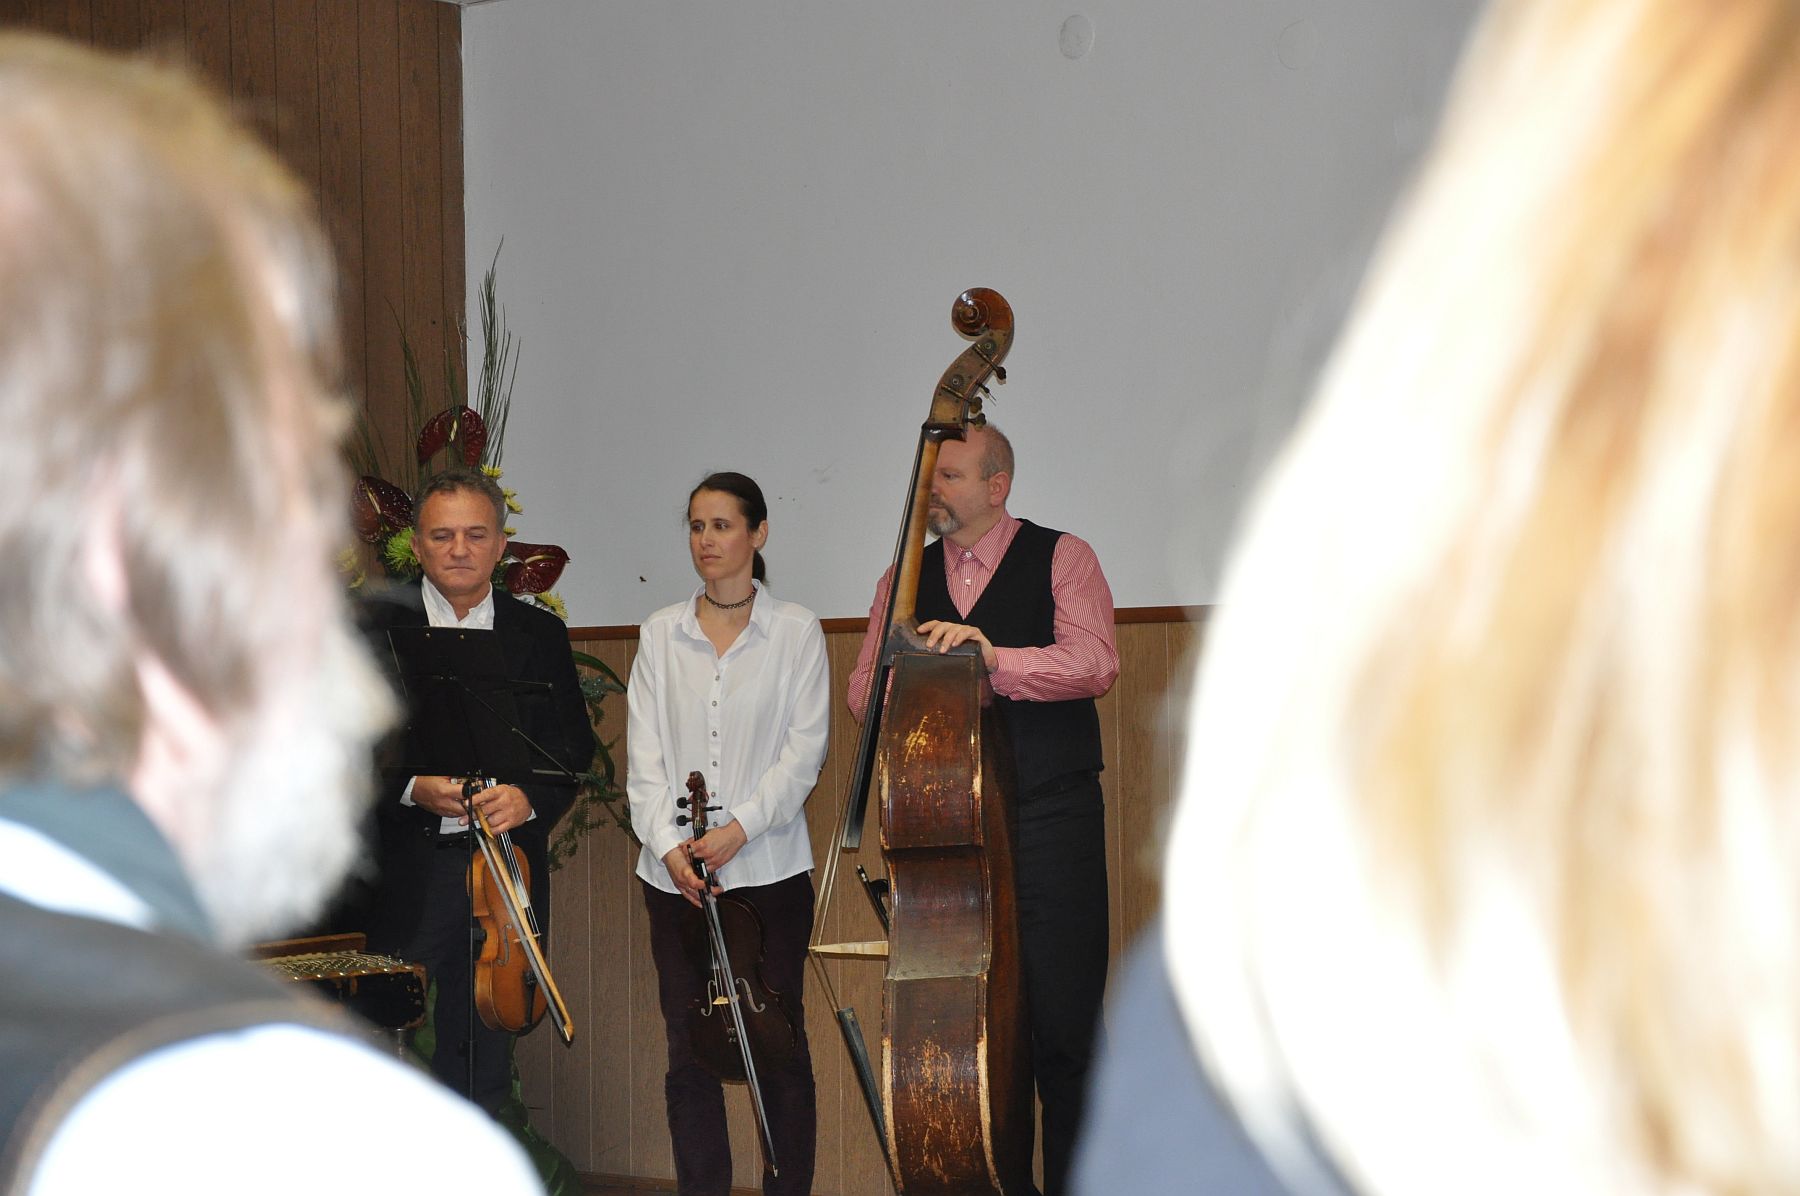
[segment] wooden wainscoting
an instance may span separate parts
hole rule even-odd
[[[586,1174],[671,1181],[674,1173],[662,1092],[666,1058],[646,919],[634,870],[636,850],[621,832],[599,827],[554,879],[552,965],[578,1030],[570,1048],[542,1027],[521,1042],[519,1056],[526,1098],[537,1126]],[[1117,634],[1122,674],[1099,706],[1108,768],[1104,774],[1114,956],[1152,916],[1159,899],[1154,855],[1176,777],[1190,663],[1204,624],[1192,608],[1121,612]],[[882,1196],[893,1191],[828,1004],[810,972],[805,1000],[820,1104],[815,1192],[837,1196]],[[812,842],[821,854],[832,837],[857,729],[840,702],[834,709],[830,751],[807,809]],[[870,1036],[880,1036],[880,964],[828,964],[839,997],[855,1006]],[[727,1086],[727,1108],[739,1187],[758,1188],[753,1126],[747,1094],[741,1086]],[[858,890],[840,886],[832,932],[845,938],[879,937],[874,916]],[[835,619],[826,624],[834,694],[842,695],[862,633]],[[611,633],[576,643],[627,677],[637,644],[632,634]],[[602,733],[618,739],[617,754],[623,766],[625,702],[610,702]]]

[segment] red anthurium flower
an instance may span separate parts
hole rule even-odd
[[[570,559],[566,551],[559,546],[531,544],[513,540],[508,543],[507,556],[512,559],[505,567],[504,578],[507,591],[514,594],[536,594],[545,592],[554,586]]]
[[[423,463],[454,440],[460,445],[463,464],[472,467],[480,463],[488,438],[488,431],[483,420],[474,410],[464,406],[441,412],[429,419],[421,429],[415,445],[418,462]]]
[[[412,504],[408,495],[398,487],[380,478],[366,475],[359,478],[353,487],[352,516],[355,533],[366,543],[377,544],[396,531],[411,524],[413,515]]]
[[[462,448],[463,465],[470,467],[474,467],[480,464],[488,439],[488,431],[483,420],[474,410],[464,406],[460,427],[460,440]]]

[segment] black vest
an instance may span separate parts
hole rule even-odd
[[[946,586],[943,539],[925,547],[916,606],[918,621],[943,620],[977,626],[995,647],[1043,647],[1054,643],[1055,604],[1051,586],[1051,567],[1056,543],[1064,533],[1023,521],[977,604],[964,616],[958,613]],[[1094,701],[1089,698],[1052,702],[1016,701],[996,696],[996,703],[1006,721],[1013,742],[1021,795],[1069,773],[1102,770],[1103,764],[1099,722]]]
[[[0,1070],[0,1195],[25,1191],[52,1134],[85,1095],[122,1067],[164,1046],[220,1032],[277,1022],[343,1029],[341,1016],[324,1004],[292,994],[288,986],[253,966],[183,937],[151,933],[95,919],[54,912],[0,894]]]

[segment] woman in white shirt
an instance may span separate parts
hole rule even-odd
[[[665,1090],[679,1193],[725,1195],[733,1177],[721,1082],[696,1060],[688,1040],[687,1011],[707,981],[684,949],[682,923],[697,918],[702,886],[691,861],[703,860],[721,888],[748,901],[761,917],[764,933],[763,981],[781,997],[797,1028],[798,1048],[786,1066],[757,1066],[780,1175],[763,1175],[764,1193],[807,1193],[812,1181],[816,1127],[814,1086],[801,999],[813,910],[812,855],[803,806],[817,780],[828,743],[829,676],[823,633],[813,612],[768,594],[761,549],[768,535],[766,502],[756,482],[739,473],[714,473],[693,489],[688,502],[689,547],[701,584],[689,599],[657,611],[644,621],[629,686],[628,791],[633,825],[644,844],[637,867],[649,916],[669,1053]],[[704,772],[716,809],[707,835],[695,840],[676,821],[690,771]]]

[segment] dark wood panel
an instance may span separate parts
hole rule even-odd
[[[652,1043],[660,1042],[660,1022],[654,997],[654,976],[647,953],[635,950],[644,918],[633,871],[636,847],[616,832],[611,835],[605,851],[595,853],[591,863],[604,879],[594,886],[592,909],[596,927],[595,991],[600,997],[607,1026],[609,1057],[617,1059],[627,1049],[622,1041],[643,1026],[653,1030]],[[629,1170],[637,1094],[633,1085],[610,1082],[605,1069],[597,1066],[588,1079],[572,1135],[592,1167],[602,1171]],[[660,1115],[662,1067],[652,1058],[652,1075],[657,1084],[651,1115]],[[646,928],[640,934],[647,945]]]
[[[91,0],[64,0],[56,7],[61,7],[63,22],[62,32],[76,41],[91,42],[93,34],[93,16]]]
[[[232,64],[229,2],[224,3],[196,0],[185,5],[185,51],[190,64],[224,95],[230,95],[232,86],[231,74]]]
[[[1152,845],[1162,840],[1161,814],[1171,782],[1166,738],[1162,733],[1162,707],[1170,676],[1167,637],[1161,624],[1134,624],[1117,629],[1122,671],[1113,691],[1120,714],[1119,747],[1108,766],[1108,831],[1114,850],[1111,859],[1112,930],[1115,944],[1131,940],[1154,906],[1154,875],[1146,870],[1146,858],[1154,854]]]
[[[49,20],[42,0],[0,0],[0,26],[33,29],[46,32],[61,32]]]
[[[860,1147],[859,1136],[874,1139],[865,1114],[861,1122],[852,1119],[862,1100],[832,1013],[831,996],[824,984],[814,983],[808,990],[809,1015],[808,1026],[819,1112],[815,1188],[825,1191],[848,1191],[852,1161]],[[835,838],[861,727],[849,714],[838,681],[853,669],[858,645],[857,637],[835,636],[826,639],[833,686],[828,751],[819,783],[807,805],[809,836],[816,854],[815,885],[822,885],[827,860],[826,847]],[[841,862],[841,887],[824,913],[829,942],[860,937],[865,924],[851,902],[864,905],[850,859]],[[880,973],[880,965],[828,961],[808,973],[824,972],[839,997],[854,1005],[859,998],[848,990],[856,972]],[[875,849],[859,852],[873,877],[883,875]],[[860,1019],[878,1024],[879,1012],[865,1006],[858,1011]]]
[[[28,28],[84,42],[90,40],[92,20],[90,0],[3,0],[0,4],[0,25]]]
[[[338,269],[339,320],[344,350],[344,383],[357,397],[367,393],[367,350],[365,326],[363,164],[360,39],[356,5],[349,0],[326,0],[317,10],[320,153],[320,213],[335,252]]]
[[[144,25],[141,7],[138,0],[94,0],[92,11],[92,36],[94,44],[100,47],[117,50],[137,50],[144,42]]]
[[[393,462],[411,449],[401,441],[408,419],[399,323],[404,301],[401,247],[403,237],[400,168],[402,152],[400,97],[399,5],[396,0],[360,0],[358,11],[360,78],[359,106],[362,136],[361,186],[363,207],[363,317],[366,360],[364,397],[371,421]]]
[[[563,866],[568,880],[580,884],[569,900],[553,901],[550,958],[557,982],[574,1018],[574,1009],[589,1011],[577,1024],[573,1041],[566,1045],[549,1028],[541,1032],[553,1061],[553,1078],[548,1090],[549,1108],[557,1118],[571,1117],[590,1103],[587,1090],[599,1053],[605,1051],[607,1035],[616,1027],[605,1006],[595,999],[595,972],[601,944],[597,941],[595,920],[588,916],[582,897],[596,886],[596,856],[603,864],[605,852],[582,852]],[[591,1169],[591,1160],[584,1154],[581,1159],[570,1159],[579,1170]],[[571,916],[566,926],[561,919],[565,908]]]
[[[442,219],[442,310],[445,318],[445,350],[450,353],[461,376],[467,377],[467,347],[463,333],[467,308],[464,203],[463,116],[461,12],[454,5],[438,4],[437,48],[438,52],[440,161],[441,181],[439,191],[445,201]]]
[[[400,345],[400,320],[409,321],[430,386],[441,397],[446,344],[460,379],[466,368],[459,344],[445,333],[464,309],[460,8],[430,0],[0,0],[0,20],[42,28],[107,47],[187,61],[218,88],[315,195],[338,262],[346,385],[364,400],[391,466],[409,455],[404,432],[410,423]]]
[[[314,0],[274,0],[276,137],[279,154],[306,187],[317,196],[320,186],[319,59],[317,6]]]
[[[229,7],[231,93],[241,117],[251,122],[268,145],[278,149],[276,91],[276,26],[273,0],[232,0]]]
[[[0,29],[11,30],[34,30],[52,33],[63,32],[45,11],[42,0],[0,0]]]
[[[399,112],[401,136],[399,168],[401,197],[401,312],[406,334],[416,354],[430,407],[439,409],[445,402],[443,382],[445,312],[442,251],[444,198],[441,171],[442,149],[437,4],[413,1],[399,6]]]
[[[140,12],[143,30],[142,46],[162,61],[186,61],[186,18],[183,0],[140,0]]]

